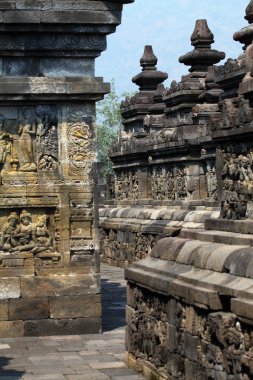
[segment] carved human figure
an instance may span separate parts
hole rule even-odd
[[[54,252],[54,245],[53,238],[50,233],[50,232],[47,227],[47,216],[45,215],[41,215],[43,216],[39,216],[35,225],[32,233],[33,235],[33,239],[35,243],[35,247],[32,249],[32,253],[49,252]]]
[[[20,224],[17,229],[14,235],[14,239],[15,238],[17,242],[17,246],[14,247],[10,249],[10,252],[25,251],[31,251],[35,246],[35,242],[33,239],[33,228],[31,215],[28,211],[23,210],[20,215]]]
[[[18,243],[16,237],[16,233],[18,222],[18,216],[16,212],[11,212],[8,218],[8,221],[3,226],[1,233],[0,248],[5,251],[9,251],[12,248],[16,247]]]
[[[251,167],[249,158],[245,156],[239,156],[239,160],[240,165],[239,170],[239,177],[240,181],[252,181],[253,179],[253,173]]]
[[[36,171],[37,167],[34,161],[33,142],[32,136],[36,136],[35,126],[27,122],[25,122],[20,124],[18,132],[20,135],[19,141],[19,145],[22,156],[22,157],[24,164],[23,163],[19,170],[22,171],[27,172],[31,172]]]
[[[211,200],[216,200],[217,196],[217,181],[216,172],[214,167],[208,166],[207,172],[206,175],[207,190],[208,194],[208,198],[213,199]]]
[[[12,135],[8,133],[3,132],[2,128],[3,124],[1,120],[0,122],[0,164],[4,164],[6,161],[7,155],[10,154],[11,154],[11,149]]]

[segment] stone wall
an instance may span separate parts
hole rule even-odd
[[[127,98],[122,107],[124,128],[119,141],[112,149],[111,156],[114,164],[115,176],[111,186],[111,193],[114,197],[101,212],[101,225],[105,237],[102,249],[105,258],[119,262],[124,256],[124,246],[131,254],[128,261],[136,261],[125,269],[128,282],[128,296],[126,342],[128,364],[144,374],[149,379],[183,380],[198,379],[249,380],[253,378],[252,354],[253,340],[252,297],[253,219],[252,211],[253,189],[252,129],[253,123],[253,31],[253,1],[249,2],[245,18],[250,24],[234,35],[234,39],[244,45],[242,54],[235,60],[229,59],[222,65],[216,65],[225,55],[212,49],[213,36],[205,20],[198,20],[191,39],[194,50],[179,58],[181,62],[190,66],[189,72],[179,83],[173,82],[167,90],[161,84],[167,75],[156,70],[156,59],[150,47],[146,47],[141,62],[144,71],[132,80],[139,85],[140,91],[132,98]],[[140,250],[134,233],[138,235],[141,246]],[[143,239],[148,231],[153,238]],[[192,216],[191,224],[186,224]]]
[[[139,87],[139,91],[132,98],[128,97],[122,102],[121,109],[124,127],[120,134],[119,139],[112,147],[110,157],[114,165],[114,172],[109,187],[110,198],[105,202],[106,214],[102,208],[100,214],[101,218],[102,236],[108,236],[114,216],[117,231],[124,230],[124,220],[121,227],[120,213],[122,209],[132,207],[143,211],[140,219],[145,219],[147,228],[153,223],[148,210],[167,208],[168,212],[165,218],[170,223],[172,219],[180,222],[189,211],[207,211],[206,215],[202,221],[209,218],[211,214],[226,220],[241,220],[252,217],[252,192],[253,167],[251,138],[252,134],[252,118],[253,114],[249,76],[251,53],[248,36],[251,32],[251,2],[246,15],[250,25],[235,34],[234,38],[244,44],[247,49],[247,57],[244,52],[235,60],[229,59],[222,65],[216,65],[226,55],[212,48],[214,37],[205,20],[197,20],[191,39],[194,49],[179,58],[180,62],[190,67],[188,74],[184,75],[179,83],[172,81],[171,86],[166,89],[162,83],[167,78],[167,74],[159,71],[156,66],[157,60],[151,46],[146,46],[141,60],[142,72],[132,79]],[[122,251],[117,248],[118,256],[109,260],[121,265],[145,256],[145,246],[142,255],[136,253],[120,259]],[[102,244],[101,250],[104,261],[108,261],[107,246]],[[181,210],[181,215],[178,220],[169,212],[175,208]],[[155,240],[168,235],[161,234],[159,229],[153,233]],[[130,243],[123,233],[118,244]]]
[[[106,47],[106,36],[114,31],[120,23],[123,4],[133,0],[107,1],[85,1],[41,0],[27,1],[11,0],[0,3],[0,53],[0,190],[0,336],[75,334],[101,331],[100,278],[97,227],[97,199],[94,189],[96,182],[95,104],[111,89],[102,79],[94,76],[95,60]]]
[[[126,267],[128,264],[144,258],[150,255],[152,249],[159,240],[165,237],[174,236],[178,236],[182,229],[189,232],[200,231],[204,230],[204,221],[211,218],[215,219],[220,215],[220,211],[208,210],[204,206],[190,210],[183,209],[175,204],[172,206],[140,207],[118,207],[114,209],[106,208],[100,210],[100,251],[103,255],[102,260],[107,263],[117,266]]]
[[[252,356],[252,259],[253,249],[244,242],[234,241],[234,246],[223,243],[211,243],[207,241],[178,238],[167,238],[159,241],[153,250],[150,257],[140,261],[125,271],[128,280],[127,321],[126,337],[127,359],[130,366],[143,373],[150,379],[200,379],[251,379],[253,375]],[[251,244],[253,239],[251,234]]]

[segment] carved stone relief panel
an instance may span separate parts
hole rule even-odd
[[[239,128],[247,126],[252,122],[253,116],[253,110],[249,105],[249,101],[241,97],[237,97],[239,98],[225,99],[220,105],[220,109],[221,113],[215,113],[210,115],[210,120],[208,121],[208,125],[211,131]]]
[[[92,127],[85,122],[75,122],[71,123],[68,123],[67,132],[68,143],[69,165],[69,176],[86,176],[90,174],[92,167],[93,162],[95,161],[96,155],[93,149],[92,142]]]
[[[188,373],[192,374],[194,379],[243,379],[248,380],[252,378],[252,334],[248,325],[239,321],[236,315],[230,312],[212,312],[198,308],[194,306],[185,304],[182,299],[177,299],[158,294],[130,283],[128,287],[128,304],[127,349],[139,362],[140,367],[143,360],[147,361],[153,365],[159,373],[163,373],[170,378],[189,379]],[[195,349],[189,350],[185,347],[189,346]]]
[[[131,263],[145,258],[150,254],[152,249],[157,241],[157,236],[150,234],[146,234],[139,232],[133,232],[118,230],[110,229],[100,229],[100,243],[101,241],[100,251],[104,259],[108,262],[112,262]]]
[[[252,212],[253,178],[253,149],[250,145],[241,143],[236,146],[226,146],[220,153],[222,164],[222,170],[221,174],[222,182],[222,204],[221,217],[225,219],[243,219],[251,216]]]
[[[127,199],[131,200],[135,200],[139,198],[139,182],[138,178],[137,171],[133,170],[128,170],[122,171],[121,172],[116,174],[115,187],[115,193],[116,199],[121,200]]]
[[[22,179],[30,177],[32,183],[32,178],[37,178],[34,173],[39,171],[46,172],[56,172],[59,166],[58,139],[56,108],[53,106],[43,106],[31,107],[27,106],[18,108],[14,115],[10,115],[8,108],[0,107],[0,157],[1,175],[7,183],[12,180],[8,175]]]
[[[152,179],[152,195],[153,199],[160,200],[174,200],[175,198],[175,185],[174,172],[172,167],[155,167],[153,168]]]
[[[35,256],[50,255],[57,253],[57,247],[55,238],[57,226],[57,220],[54,214],[56,210],[50,209],[14,209],[10,212],[1,209],[0,224],[0,254],[13,254],[20,253],[31,254]]]
[[[186,199],[188,196],[187,186],[188,180],[188,172],[186,168],[180,165],[169,166],[165,166],[153,167],[152,180],[152,189],[153,199],[162,200],[171,200]]]
[[[215,162],[213,161],[207,161],[206,166],[206,172],[205,176],[206,180],[207,196],[209,200],[211,200],[216,201],[218,198],[218,191],[217,182],[216,169]]]

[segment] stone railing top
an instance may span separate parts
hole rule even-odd
[[[253,278],[253,248],[246,245],[231,245],[215,243],[205,242],[198,240],[189,240],[181,238],[165,238],[158,241],[151,253],[152,257],[185,265],[189,265],[199,269],[203,269],[217,272],[226,273],[236,276],[251,278]]]
[[[205,220],[211,218],[219,218],[219,212],[212,210],[194,210],[196,211],[183,210],[179,208],[164,208],[158,209],[150,208],[139,208],[129,207],[123,208],[117,207],[119,208],[104,208],[99,211],[100,218],[117,218],[130,219],[159,220],[180,221],[185,222],[204,223]]]

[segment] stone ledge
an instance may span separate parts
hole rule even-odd
[[[153,249],[150,257],[161,258],[165,261],[188,265],[200,269],[211,270],[215,272],[228,273],[234,276],[250,278],[253,278],[253,247],[246,245],[240,245],[205,242],[198,240],[185,239],[181,237],[175,238],[170,237],[161,239]]]
[[[106,24],[119,25],[121,21],[121,10],[100,10],[54,10],[34,10],[14,9],[12,10],[2,10],[0,14],[0,21],[4,24],[61,24]]]
[[[103,218],[109,218],[118,219],[122,218],[123,220],[128,219],[160,220],[161,221],[165,220],[189,222],[198,223],[204,223],[206,219],[212,218],[212,220],[219,217],[220,212],[211,209],[209,210],[188,210],[179,208],[174,206],[174,208],[161,207],[158,209],[151,208],[126,207],[104,208],[100,209],[99,213],[101,220],[106,220]]]
[[[90,77],[77,77],[73,78],[69,77],[64,77],[62,78],[56,77],[0,77],[0,95],[8,95],[15,94],[15,96],[22,95],[48,95],[52,94],[67,95],[98,94],[104,95],[110,91],[110,85],[107,83],[103,83],[103,79],[99,77],[94,78]]]
[[[175,263],[175,262],[156,259],[149,257],[132,265],[125,270],[126,279],[130,282],[132,282],[158,293],[169,296],[183,299],[185,303],[205,309],[209,308],[213,310],[223,310],[222,301],[223,297],[241,299],[252,300],[253,291],[252,278],[244,278],[226,273],[216,272],[212,270],[194,268],[190,265]]]

